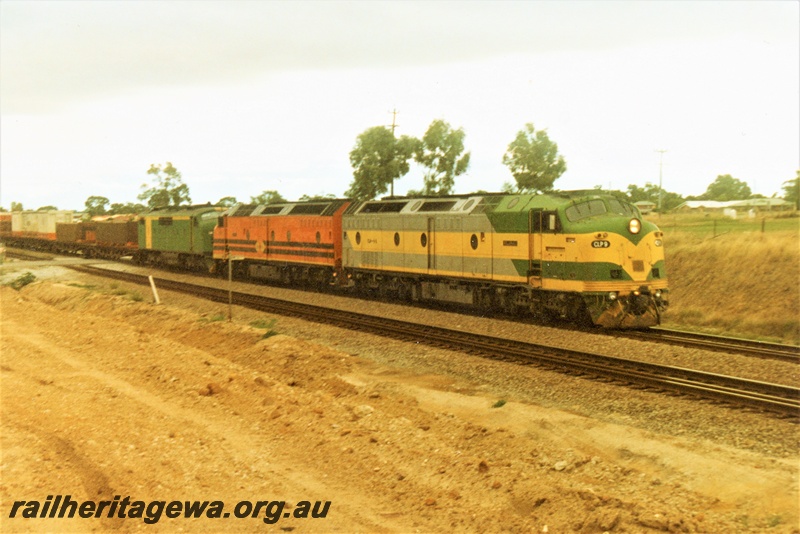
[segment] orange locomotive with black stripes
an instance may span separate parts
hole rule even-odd
[[[227,262],[230,261],[236,277],[268,280],[292,284],[329,285],[339,277],[341,271],[342,239],[342,215],[351,202],[347,200],[333,199],[316,202],[300,202],[263,205],[236,205],[221,215],[213,234],[213,257],[220,272],[227,272]]]

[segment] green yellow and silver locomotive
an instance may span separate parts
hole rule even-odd
[[[613,328],[638,328],[658,325],[668,297],[662,233],[654,224],[643,220],[637,208],[621,198],[595,191],[542,194],[491,194],[460,197],[389,199],[352,203],[344,214],[343,223],[342,264],[346,276],[359,289],[411,301],[444,301],[509,312],[561,317]]]

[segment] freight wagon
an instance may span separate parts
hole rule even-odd
[[[58,224],[73,223],[73,212],[65,210],[54,210],[50,211],[23,211],[11,213],[11,232],[6,238],[6,245],[24,248],[31,250],[53,251]]]
[[[51,211],[30,211],[12,212],[11,223],[11,227],[12,237],[19,238],[23,238],[49,240],[55,240],[56,236],[56,225],[60,223],[73,223],[73,212],[64,210],[53,210]]]

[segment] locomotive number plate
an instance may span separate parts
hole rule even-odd
[[[595,248],[609,248],[610,246],[610,242],[605,240],[596,240],[592,242],[592,247]]]

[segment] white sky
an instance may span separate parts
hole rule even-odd
[[[342,196],[353,178],[348,156],[359,133],[373,126],[391,124],[391,110],[397,108],[397,134],[420,137],[435,118],[464,129],[472,161],[468,174],[456,179],[456,193],[498,189],[512,177],[500,158],[527,121],[546,130],[567,161],[568,171],[555,183],[558,189],[611,188],[625,190],[629,184],[659,183],[659,149],[664,149],[663,188],[685,195],[701,194],[720,173],[748,182],[754,192],[771,196],[800,169],[800,3],[796,1],[650,2],[295,2],[259,1],[91,2],[0,1],[0,206],[21,201],[27,210],[47,205],[80,210],[89,195],[102,195],[114,202],[136,202],[150,164],[171,161],[181,172],[195,204],[234,195],[241,201],[272,188],[287,198],[328,193]],[[423,186],[421,169],[414,168],[394,186],[396,195]]]

